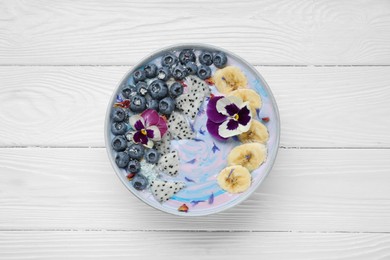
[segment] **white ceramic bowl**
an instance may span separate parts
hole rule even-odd
[[[199,216],[213,214],[233,207],[248,198],[259,186],[271,170],[276,158],[279,146],[280,128],[280,121],[277,105],[270,89],[265,81],[257,70],[243,59],[228,51],[217,47],[203,44],[180,44],[158,50],[140,61],[129,71],[119,83],[110,100],[107,110],[105,122],[105,140],[108,156],[115,172],[122,182],[134,195],[147,204],[162,211],[176,215],[189,216]],[[180,156],[180,174],[173,180],[185,182],[187,187],[178,193],[171,199],[162,204],[156,201],[148,190],[139,191],[134,188],[126,176],[126,171],[118,167],[115,162],[115,152],[111,147],[112,134],[110,130],[111,124],[110,112],[120,93],[122,88],[135,70],[151,62],[160,65],[159,58],[164,53],[169,51],[178,53],[183,49],[194,49],[198,55],[199,50],[208,50],[212,52],[221,51],[228,56],[228,65],[239,66],[248,79],[248,87],[260,94],[263,102],[257,120],[261,121],[263,117],[269,118],[269,122],[263,123],[267,126],[270,136],[267,146],[268,150],[267,160],[257,169],[252,172],[252,186],[244,192],[239,194],[230,194],[221,189],[216,182],[216,176],[220,170],[226,167],[226,158],[229,151],[240,142],[232,140],[226,144],[214,140],[207,133],[202,135],[198,133],[199,141],[172,141],[172,147],[178,151]],[[194,124],[195,129],[204,133],[205,113],[197,118]],[[185,203],[189,208],[188,212],[178,211],[178,207]],[[211,65],[213,73],[217,68]],[[214,94],[218,94],[212,86]]]

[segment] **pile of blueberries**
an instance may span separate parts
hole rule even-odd
[[[124,135],[127,130],[127,126],[125,122],[128,120],[128,115],[125,110],[119,107],[115,107],[112,112],[112,120],[113,122],[111,130],[115,136],[112,141],[112,147],[117,153],[115,157],[115,161],[118,167],[126,169],[128,174],[127,178],[132,181],[133,187],[138,190],[142,190],[146,188],[148,184],[147,178],[141,174],[137,174],[141,170],[141,166],[140,161],[144,158],[148,163],[155,164],[158,162],[160,155],[156,149],[150,148],[146,149],[142,144],[138,144],[128,141]]]
[[[142,112],[147,109],[153,109],[162,114],[169,117],[175,108],[175,99],[183,93],[183,86],[180,81],[189,75],[196,75],[203,80],[211,77],[211,70],[210,65],[214,64],[215,67],[220,68],[224,67],[227,62],[227,56],[222,52],[213,53],[206,50],[202,51],[198,57],[198,65],[196,61],[197,57],[194,51],[190,49],[184,49],[180,52],[178,57],[172,52],[168,52],[162,55],[161,60],[161,68],[152,63],[146,65],[142,68],[135,70],[121,91],[122,96],[129,101],[129,109],[118,107],[113,108],[111,114],[111,131],[115,136],[112,141],[112,147],[117,153],[115,159],[116,164],[121,168],[125,168],[128,173],[128,178],[132,180],[133,187],[139,190],[145,189],[147,185],[147,180],[142,174],[137,174],[141,168],[140,162],[143,158],[149,163],[156,164],[161,156],[156,149],[151,148],[145,149],[143,145],[134,143],[130,140],[126,140],[127,124],[130,111],[137,114]],[[168,86],[167,81],[173,77],[175,82]]]
[[[148,108],[154,109],[162,114],[169,116],[175,108],[175,99],[183,93],[183,85],[179,82],[189,75],[196,75],[203,80],[211,77],[211,70],[209,66],[213,64],[218,68],[222,68],[226,65],[227,59],[226,55],[222,52],[212,53],[208,51],[202,51],[198,57],[199,65],[196,62],[196,55],[192,49],[185,49],[180,52],[178,58],[174,53],[170,52],[164,54],[161,59],[161,68],[152,63],[134,71],[127,84],[122,90],[123,97],[130,100],[130,110],[134,112],[139,113]],[[176,81],[168,87],[167,81],[173,77]],[[149,84],[145,81],[149,79]]]

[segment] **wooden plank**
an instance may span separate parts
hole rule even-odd
[[[258,69],[268,81],[275,95],[280,110],[281,122],[281,144],[285,146],[304,147],[390,147],[390,136],[388,132],[390,125],[390,118],[386,115],[390,114],[390,107],[387,100],[390,100],[390,67],[361,67],[357,68],[351,67],[290,68],[284,69],[273,67],[269,68],[259,67]]]
[[[280,110],[282,126],[281,146],[297,147],[389,147],[390,109],[388,102],[390,98],[390,67],[256,67],[266,79],[274,92]],[[104,146],[103,131],[105,113],[109,99],[114,89],[129,68],[125,66],[111,67],[80,66],[76,67],[0,67],[0,146]]]
[[[160,212],[144,204],[134,196],[120,183],[107,159],[106,151],[102,148],[2,148],[0,152],[0,230],[31,229],[76,229],[139,230],[190,230],[289,231],[390,232],[390,191],[389,187],[390,149],[334,149],[281,149],[273,171],[259,189],[247,200],[233,209],[214,215],[204,217],[188,218],[173,216]]]
[[[53,146],[57,145],[72,146],[104,146],[104,119],[109,99],[115,87],[128,69],[124,67],[113,68],[87,67],[0,67],[0,104],[0,141],[2,146],[34,145]]]
[[[231,0],[208,1],[204,0],[185,2],[176,0],[171,2],[147,1],[82,1],[76,2],[44,0],[40,1],[9,1],[3,0],[0,4],[0,64],[118,64],[133,64],[152,51],[163,46],[179,43],[210,43],[231,50],[254,64],[390,64],[390,2],[386,0],[362,0],[351,2],[346,0],[322,1],[303,0],[263,1],[249,0],[240,2]]]
[[[390,255],[390,234],[365,234],[299,233],[219,232],[133,232],[111,231],[58,231],[48,232],[36,231],[22,232],[0,232],[0,258],[7,259],[126,259],[134,257],[141,259],[192,259],[290,259],[310,259],[314,260],[327,259],[388,259]]]

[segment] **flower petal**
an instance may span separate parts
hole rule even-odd
[[[149,148],[153,148],[154,144],[154,142],[150,139],[148,139],[147,143],[143,145]]]
[[[240,109],[236,104],[232,103],[232,104],[227,105],[225,108],[227,112],[230,116],[232,116],[236,114],[240,111]]]
[[[148,109],[143,112],[142,111],[141,117],[144,119],[145,123],[145,127],[147,128],[149,126],[153,125],[157,125],[160,119],[160,117],[157,111],[152,109]]]
[[[209,102],[208,102],[206,111],[208,119],[216,123],[220,123],[224,121],[225,121],[227,116],[222,114],[217,111],[216,105],[217,101],[224,97],[222,96],[218,96],[210,98]]]
[[[141,136],[144,136],[139,132],[135,132],[133,136],[133,141],[136,143],[140,143],[141,141]]]
[[[224,138],[235,136],[242,133],[241,129],[240,131],[240,126],[236,120],[231,119],[224,122],[219,126],[218,131],[219,135]],[[232,123],[231,121],[235,121],[237,123]],[[237,128],[234,128],[235,127]]]
[[[144,128],[145,124],[145,122],[143,118],[139,115],[134,115],[129,118],[129,123],[132,127],[132,128],[136,130],[140,130]]]
[[[252,121],[251,119],[248,124],[247,122],[247,125],[245,125],[239,124],[238,129],[241,133],[243,133],[249,131]]]
[[[144,135],[140,132],[136,132],[133,137],[133,141],[136,143],[140,143],[144,145],[146,145],[148,142],[148,137]]]
[[[138,132],[139,130],[144,129],[144,125],[141,120],[139,120],[135,122],[134,127]]]
[[[154,131],[150,129],[146,129],[146,134],[148,138],[153,138],[154,136]]]
[[[167,132],[168,128],[166,120],[162,117],[161,116],[157,124],[156,125],[158,128],[160,132],[160,136],[162,137]]]
[[[228,139],[223,137],[219,135],[218,130],[221,123],[216,123],[210,120],[207,120],[206,126],[210,135],[214,137],[215,139],[220,140],[222,141]]]
[[[250,108],[248,103],[246,106],[242,107],[242,108],[239,113],[239,125],[238,129],[242,132],[247,132],[249,129],[251,125],[252,121],[252,116],[250,112]]]
[[[229,114],[229,111],[228,112],[227,109],[228,108],[234,109],[234,111],[238,112],[239,109],[236,109],[236,107],[239,108],[242,106],[243,102],[241,98],[234,96],[226,96],[228,97],[221,98],[221,99],[217,101],[216,106],[218,112],[225,115],[229,116],[236,114]],[[232,104],[236,105],[234,106],[228,106]],[[233,110],[230,111],[231,112],[233,112]]]
[[[234,130],[238,128],[239,124],[236,120],[232,119],[230,119],[227,124],[227,129],[230,130]]]
[[[157,126],[149,126],[146,131],[147,131],[147,137],[152,140],[155,141],[160,141],[161,139],[161,135],[160,131]]]
[[[246,126],[251,120],[251,115],[249,105],[248,103],[247,105],[243,106],[238,113],[238,120],[239,124]]]
[[[140,143],[144,145],[147,145],[149,140],[147,136],[141,134],[140,137]]]
[[[233,103],[226,97],[224,97],[220,99],[216,102],[216,106],[217,112],[218,112],[224,115],[229,116],[229,114],[226,110],[226,106],[230,105],[231,104]]]

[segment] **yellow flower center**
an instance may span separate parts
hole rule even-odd
[[[146,129],[143,129],[139,132],[141,132],[141,134],[145,135],[146,137],[147,133]]]
[[[239,115],[237,114],[236,113],[233,117],[233,119],[237,121],[239,119]]]

